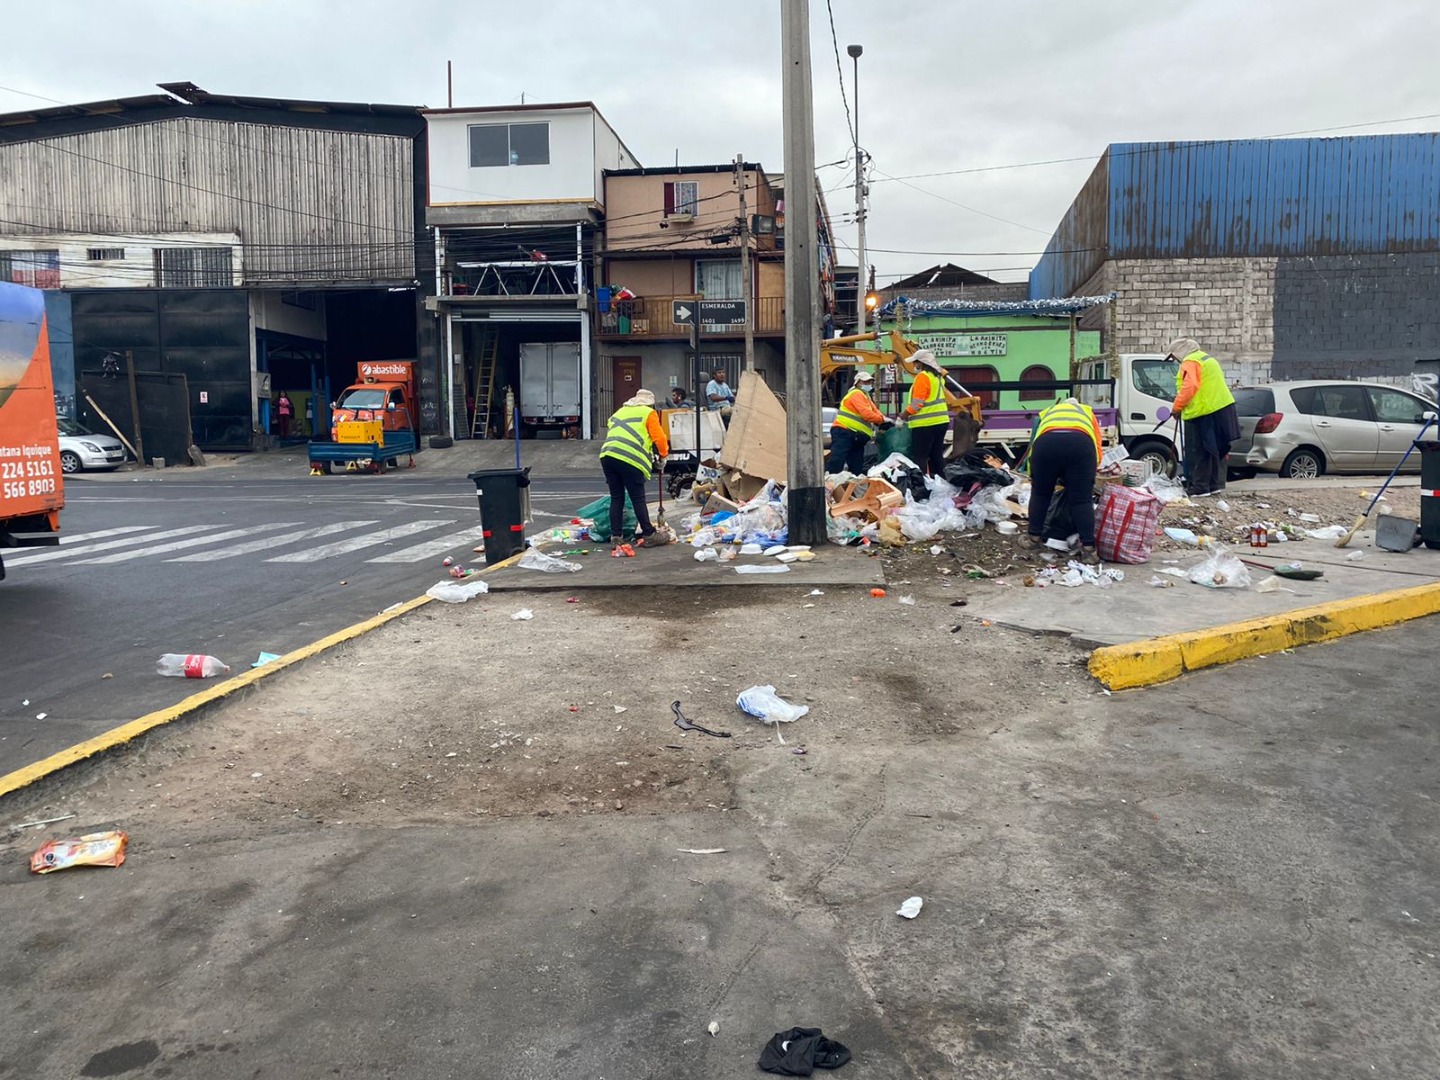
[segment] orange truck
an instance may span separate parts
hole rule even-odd
[[[59,461],[58,430],[42,291],[0,281],[0,579],[4,579],[3,548],[59,544],[60,512],[63,506],[63,479]]]
[[[330,473],[332,464],[368,462],[372,471],[383,472],[386,466],[396,467],[401,456],[411,457],[419,450],[419,411],[416,399],[416,361],[362,361],[357,364],[357,381],[344,389],[331,407],[330,441],[310,441],[309,458],[312,472]]]

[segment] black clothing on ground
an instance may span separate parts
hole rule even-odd
[[[851,1052],[842,1044],[824,1037],[820,1028],[795,1027],[774,1035],[763,1049],[757,1065],[764,1071],[790,1076],[811,1076],[815,1068],[838,1069],[851,1060]]]

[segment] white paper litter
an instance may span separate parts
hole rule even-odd
[[[769,574],[790,572],[790,565],[783,563],[778,563],[771,565],[765,565],[747,564],[734,567],[735,572],[741,574]]]
[[[913,597],[914,596],[906,595],[898,598],[898,603],[902,605],[911,606],[915,606],[915,601]]]
[[[923,898],[919,896],[913,896],[905,900],[897,911],[896,914],[907,919],[913,919],[917,917],[923,906]]]
[[[579,572],[582,568],[582,563],[563,560],[532,548],[526,551],[516,565],[522,569],[535,570],[552,573],[565,572]]]
[[[703,855],[725,853],[728,849],[722,848],[694,849],[683,849],[676,849],[684,853]]]
[[[532,609],[521,609],[511,615],[511,620],[522,621],[528,621],[534,618]]]
[[[795,705],[786,701],[778,695],[775,686],[766,684],[749,687],[737,696],[736,705],[745,713],[768,723],[783,722],[791,722],[808,714],[809,705]]]

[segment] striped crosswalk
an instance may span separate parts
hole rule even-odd
[[[371,564],[406,564],[438,559],[450,553],[458,559],[472,559],[472,549],[482,541],[482,528],[451,517],[435,517],[387,524],[373,519],[353,519],[314,525],[288,521],[242,526],[230,521],[165,528],[149,525],[130,525],[64,536],[58,547],[21,550],[5,554],[6,565],[55,563],[94,566],[118,565],[149,559],[176,564],[210,564],[248,556],[263,562],[303,564],[350,556]]]

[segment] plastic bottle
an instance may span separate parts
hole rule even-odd
[[[167,653],[160,657],[156,667],[157,674],[164,676],[192,678],[206,678],[231,671],[230,667],[215,657],[201,654],[173,654]]]

